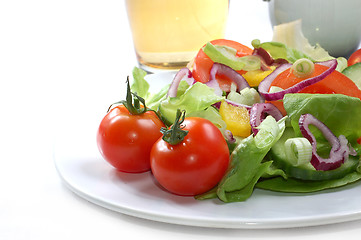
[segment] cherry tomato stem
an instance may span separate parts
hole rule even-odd
[[[159,117],[154,111],[147,108],[144,99],[131,92],[128,77],[127,82],[127,94],[126,99],[118,102],[111,105],[106,115],[101,122],[97,134],[97,144],[100,151],[105,160],[118,170],[125,172],[144,172],[150,170],[150,152],[153,145],[162,135],[160,129],[165,126]],[[115,104],[122,104],[113,108],[111,107]]]
[[[188,133],[188,131],[184,130],[183,129],[182,124],[184,121],[185,117],[185,113],[184,109],[182,112],[179,108],[177,111],[176,119],[174,123],[170,128],[170,129],[165,128],[161,128],[161,132],[163,135],[163,140],[172,145],[175,145],[181,142]]]

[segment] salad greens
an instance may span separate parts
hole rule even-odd
[[[216,196],[225,202],[243,201],[247,199],[251,196],[254,187],[258,181],[264,174],[268,173],[272,163],[272,161],[263,161],[265,157],[273,145],[281,137],[285,127],[285,118],[277,122],[273,117],[268,116],[261,124],[258,128],[260,130],[256,136],[251,135],[241,141],[239,145],[234,150],[231,155],[231,163],[228,171],[215,190],[214,189],[209,193],[196,197],[199,199],[203,199],[212,198]],[[275,170],[272,174],[278,174]]]
[[[234,49],[230,47],[213,45],[213,44],[209,42],[204,46],[203,50],[212,60],[212,61],[224,64],[234,69],[235,70],[240,70],[244,68],[245,64],[241,59],[243,58],[240,58],[236,57],[236,49]]]
[[[202,111],[206,109],[210,106],[224,99],[223,98],[215,94],[213,89],[204,84],[197,82],[184,91],[180,96],[170,98],[170,97],[166,99],[159,104],[159,110],[167,125],[171,124],[174,120],[176,116],[177,109],[179,108],[185,110],[187,114],[191,114],[197,112]]]
[[[251,196],[255,188],[284,192],[305,193],[343,186],[361,179],[361,146],[358,142],[361,135],[361,99],[339,94],[316,94],[294,93],[285,95],[283,99],[283,105],[287,115],[278,121],[270,115],[265,118],[257,128],[259,133],[243,138],[238,138],[232,142],[226,138],[229,144],[231,162],[228,170],[221,181],[211,191],[195,197],[200,200],[217,198],[225,202],[245,201]],[[209,120],[217,126],[224,135],[226,135],[226,125],[214,104],[230,99],[235,102],[251,105],[261,100],[255,88],[247,88],[240,93],[233,88],[227,96],[218,96],[213,88],[199,82],[190,85],[186,81],[182,80],[179,85],[176,98],[167,96],[169,85],[165,86],[158,92],[153,94],[149,92],[149,85],[144,78],[146,74],[143,70],[137,68],[133,69],[133,79],[132,90],[145,99],[147,107],[157,111],[167,125],[171,125],[175,118],[178,109],[185,110],[187,116],[198,116]],[[317,170],[311,165],[310,160],[294,164],[298,160],[290,159],[285,153],[285,145],[288,139],[303,137],[299,125],[299,119],[302,114],[311,114],[328,127],[336,137],[342,135],[347,138],[350,148],[356,152],[355,156],[349,156],[339,169],[324,171]],[[268,51],[274,59],[281,58],[292,63],[299,59],[304,58],[314,61],[320,51],[323,59],[333,58],[328,56],[318,48],[312,53],[307,46],[307,54],[298,49],[288,47],[285,43],[273,42],[260,43],[254,40],[254,44]],[[317,142],[317,153],[321,156],[327,157],[332,146],[317,127],[311,125],[310,129]],[[223,49],[210,45],[206,45],[206,51],[217,56],[217,50],[222,52],[221,60],[228,55],[232,55],[232,49]],[[244,65],[246,61],[242,62],[236,66]],[[231,56],[232,64],[236,63]],[[343,64],[340,58],[339,63]],[[296,156],[298,152],[293,152]]]
[[[284,101],[284,105],[289,114],[287,119],[280,120],[277,127],[274,122],[270,121],[269,117],[258,127],[262,130],[255,137],[251,136],[242,140],[232,153],[231,158],[232,163],[228,172],[218,186],[210,192],[197,197],[197,199],[207,199],[217,197],[225,202],[243,201],[249,198],[253,191],[254,187],[264,189],[275,191],[290,192],[310,192],[343,186],[361,179],[360,163],[359,159],[349,159],[349,164],[339,170],[330,171],[330,173],[342,175],[336,179],[331,179],[332,176],[327,176],[328,180],[313,181],[298,179],[290,177],[284,170],[273,163],[275,160],[269,152],[282,135],[285,130],[291,131],[293,135],[300,134],[297,120],[302,112],[311,112],[318,116],[327,123],[336,134],[343,134],[348,137],[354,147],[358,147],[356,136],[360,136],[361,124],[359,120],[361,112],[361,100],[342,95],[308,94],[287,94]],[[321,134],[315,136],[324,144],[323,149],[325,153],[329,151],[330,146]],[[317,171],[313,170],[310,164],[306,167],[297,168],[299,172],[304,169],[305,174],[311,174]],[[277,153],[282,158],[286,158],[284,150]],[[340,115],[345,116],[345,121],[339,121]],[[256,143],[264,143],[263,147]],[[287,127],[284,126],[287,121]]]
[[[356,150],[359,146],[357,140],[361,135],[361,103],[360,99],[340,94],[286,94],[283,100],[285,108],[290,119],[291,126],[292,126],[296,136],[302,136],[299,127],[298,121],[301,115],[306,113],[310,113],[328,126],[328,128],[337,136],[344,135]],[[321,143],[327,141],[323,138],[322,134],[315,129],[313,133],[316,138],[318,143]],[[340,116],[342,116],[342,121],[340,121]]]
[[[139,68],[134,68],[132,73],[133,75],[133,83],[131,87],[132,91],[142,98],[145,98],[150,95],[149,90],[149,84],[148,82],[144,80],[144,78],[147,74],[146,72]]]
[[[272,42],[268,42],[260,43],[261,44],[255,46],[265,49],[266,50],[267,50],[274,59],[285,59],[292,63],[296,62],[298,59],[302,59],[303,58],[308,59],[312,61],[320,61],[321,59],[325,61],[333,59],[335,58],[331,57],[332,56],[321,58],[317,57],[308,55],[305,53],[297,49],[293,48],[291,48],[287,45],[283,43],[279,42],[275,42],[271,41]],[[347,61],[344,57],[339,57],[336,59],[338,63],[336,70],[340,71],[344,70],[347,66]]]
[[[257,183],[255,187],[262,189],[276,191],[281,192],[304,193],[314,192],[327,189],[339,187],[355,182],[361,179],[361,175],[360,171],[356,172],[353,172],[339,179],[335,179],[318,181],[304,181],[291,178],[286,179],[281,177],[277,177],[264,180]]]
[[[209,42],[204,46],[203,50],[206,55],[209,56],[212,61],[219,63],[221,63],[230,67],[235,70],[245,70],[247,71],[259,69],[261,67],[261,63],[260,59],[251,55],[242,57],[237,57],[236,54],[237,53],[236,49],[229,47],[225,46],[213,45],[213,44]]]

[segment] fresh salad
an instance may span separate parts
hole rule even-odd
[[[244,201],[250,198],[255,188],[290,193],[306,193],[340,187],[361,180],[361,68],[360,49],[348,59],[331,57],[323,51],[319,58],[319,48],[306,53],[280,42],[262,42],[254,40],[251,48],[231,40],[221,39],[206,43],[199,51],[193,62],[176,73],[170,84],[154,93],[149,92],[149,84],[145,79],[147,73],[138,68],[134,68],[131,82],[127,81],[127,99],[112,105],[100,124],[97,136],[98,147],[103,157],[119,171],[133,173],[151,171],[155,179],[164,190],[181,196],[192,196],[200,200],[217,198],[224,202]]]

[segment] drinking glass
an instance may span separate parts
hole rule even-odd
[[[229,0],[126,0],[126,4],[127,12],[136,54],[140,67],[149,72],[155,72],[158,70],[170,70],[179,69],[186,66],[188,62],[192,60],[203,45],[209,41],[224,37],[229,4]]]

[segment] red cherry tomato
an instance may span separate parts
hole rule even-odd
[[[154,145],[151,152],[151,168],[154,176],[161,186],[174,194],[186,196],[192,196],[203,193],[213,188],[221,180],[227,169],[229,164],[229,151],[225,140],[219,129],[208,120],[202,118],[190,117],[185,119],[182,124],[185,130],[189,131],[182,141],[176,145],[172,145],[160,138]]]
[[[209,81],[210,79],[210,71],[212,67],[214,62],[206,55],[202,49],[200,49],[194,61],[192,74],[195,80],[204,83]],[[224,39],[217,39],[210,42],[213,43],[211,44],[231,47],[237,50],[236,56],[240,57],[248,55],[251,55],[253,51],[252,49],[235,41]],[[222,79],[220,83],[221,89],[226,90],[223,88],[227,88],[229,85],[230,87],[231,80],[227,79]],[[242,71],[237,71],[241,74],[245,73],[245,72],[241,70]]]
[[[97,135],[97,141],[98,147],[103,157],[107,161],[119,171],[132,173],[143,172],[150,170],[150,162],[149,158],[151,149],[154,143],[161,137],[160,128],[164,126],[154,112],[148,111],[142,114],[136,115],[130,114],[128,110],[123,105],[119,105],[111,110],[103,119],[100,124]]]
[[[361,49],[359,49],[356,51],[349,57],[348,62],[348,66],[350,66],[356,63],[361,62]]]

